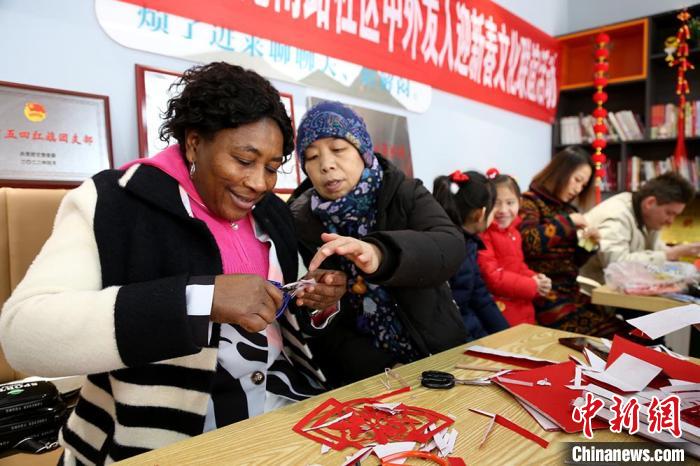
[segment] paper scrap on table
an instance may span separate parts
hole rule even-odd
[[[482,346],[478,345],[473,345],[466,348],[465,350],[479,353],[490,354],[503,357],[510,358],[523,359],[538,362],[557,363],[557,361],[550,360],[522,354],[514,353],[510,352]]]
[[[538,444],[543,448],[548,448],[549,442],[536,434],[524,428],[507,418],[499,414],[492,413],[473,408],[467,408],[471,411],[484,416],[491,417],[491,420],[485,431],[484,436],[478,448],[482,447],[493,427],[494,422]]]
[[[514,379],[503,377],[494,377],[500,382],[507,383],[516,385],[529,386],[534,386],[532,382],[516,380]]]
[[[478,449],[481,449],[482,447],[485,443],[487,439],[495,424],[496,419],[496,415],[492,415],[490,420],[484,431],[481,442],[479,444]]]
[[[656,339],[673,332],[694,324],[700,324],[700,305],[694,304],[690,304],[661,311],[655,312],[639,317],[627,320],[629,324],[642,331],[652,339]]]
[[[304,431],[311,431],[327,427],[348,418],[353,415],[353,412],[349,412],[351,413],[348,413],[333,419],[322,424],[304,429]]]
[[[394,442],[390,443],[381,445],[376,445],[373,450],[374,454],[380,458],[380,459],[393,454],[403,452],[410,451],[414,450],[415,446],[415,442]],[[402,459],[393,460],[392,463],[397,464],[403,464],[408,458],[400,458]]]
[[[604,372],[599,373],[591,371],[585,371],[585,375],[589,377],[617,388],[626,392],[637,392],[642,390],[661,372],[661,368],[623,352]]]
[[[396,409],[403,403],[397,402],[392,403],[376,403],[371,406],[377,410],[387,412],[391,414],[395,414],[401,412],[401,409]]]
[[[576,357],[570,354],[568,355],[569,359],[575,362],[578,366],[589,367],[588,364],[586,364]]]
[[[581,385],[582,379],[582,370],[581,366],[577,366],[575,369],[574,385],[578,387],[582,386]]]
[[[561,429],[558,425],[554,423],[544,416],[536,409],[530,406],[529,404],[518,398],[515,398],[520,404],[535,420],[545,431],[560,431]]]
[[[683,392],[690,391],[700,391],[700,384],[694,383],[690,383],[686,384],[680,384],[672,385],[665,387],[661,387],[660,390],[665,393]]]
[[[346,461],[341,465],[344,466],[354,465],[359,462],[360,462],[370,455],[376,445],[372,445],[360,449],[350,456],[346,457]]]
[[[672,385],[684,385],[693,384],[696,382],[685,381],[687,380],[673,379],[669,379],[669,383]]]
[[[689,360],[689,358],[673,351],[664,345],[660,344],[659,345],[655,345],[653,348],[658,351],[663,352],[675,358],[687,361]]]
[[[596,372],[604,372],[606,365],[606,361],[601,358],[593,352],[587,348],[584,348],[583,351],[584,355],[588,361],[591,369]]]

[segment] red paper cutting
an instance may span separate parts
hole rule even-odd
[[[319,405],[293,426],[293,430],[299,434],[337,450],[342,450],[348,447],[362,448],[372,443],[384,444],[389,442],[410,441],[425,443],[436,433],[453,424],[454,420],[440,413],[422,408],[401,404],[396,408],[399,412],[395,414],[375,409],[371,405],[394,394],[407,391],[409,387],[379,397],[354,399],[344,402],[331,398]],[[318,428],[321,425],[349,413],[353,415],[330,425]],[[425,432],[431,424],[438,426],[429,432]]]

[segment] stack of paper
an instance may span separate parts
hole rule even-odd
[[[615,414],[612,408],[617,397],[625,404],[634,397],[639,405],[639,422],[637,435],[662,443],[673,443],[675,447],[684,448],[688,454],[700,459],[700,365],[679,357],[675,353],[646,347],[616,336],[611,345],[607,361],[584,349],[585,362],[575,357],[570,362],[548,364],[536,358],[477,347],[467,347],[467,354],[514,363],[547,364],[525,370],[515,370],[490,380],[514,396],[517,400],[545,430],[560,429],[570,434],[583,431],[583,423],[574,421],[573,414],[575,407],[585,400],[587,392],[603,403],[591,425],[592,429],[608,429]],[[655,339],[686,324],[700,323],[700,306],[686,306],[670,310],[666,318],[646,316],[636,320],[636,327]],[[668,426],[659,432],[650,429],[649,406],[653,403],[668,401],[669,394],[678,397],[680,410],[676,418],[680,429],[679,439],[671,434]],[[623,427],[622,432],[627,433],[628,429]]]

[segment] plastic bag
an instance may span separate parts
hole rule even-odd
[[[638,295],[655,295],[667,293],[677,293],[682,291],[686,284],[698,279],[698,272],[692,264],[681,262],[667,262],[661,266],[636,262],[623,261],[611,264],[604,270],[606,285],[627,294]]]

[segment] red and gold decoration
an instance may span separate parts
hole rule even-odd
[[[688,59],[689,51],[688,41],[691,35],[689,25],[689,21],[692,17],[686,10],[682,10],[676,17],[682,22],[676,35],[676,40],[677,46],[674,59],[669,61],[669,66],[673,67],[677,66],[677,76],[676,93],[679,97],[677,142],[674,154],[674,163],[676,170],[680,171],[685,164],[687,159],[687,152],[685,144],[685,116],[686,96],[690,91],[688,82],[685,75],[688,70],[694,69],[694,67]]]
[[[596,43],[594,71],[594,85],[596,90],[593,95],[593,100],[597,106],[592,114],[596,121],[594,126],[595,138],[591,144],[595,151],[592,157],[596,167],[595,174],[595,190],[596,204],[601,202],[601,182],[606,173],[603,167],[606,161],[606,156],[603,152],[607,144],[605,135],[609,132],[605,122],[607,111],[603,106],[608,99],[607,93],[603,91],[608,82],[607,75],[609,67],[608,59],[609,55],[608,45],[610,41],[610,37],[605,33],[601,33],[596,36]]]

